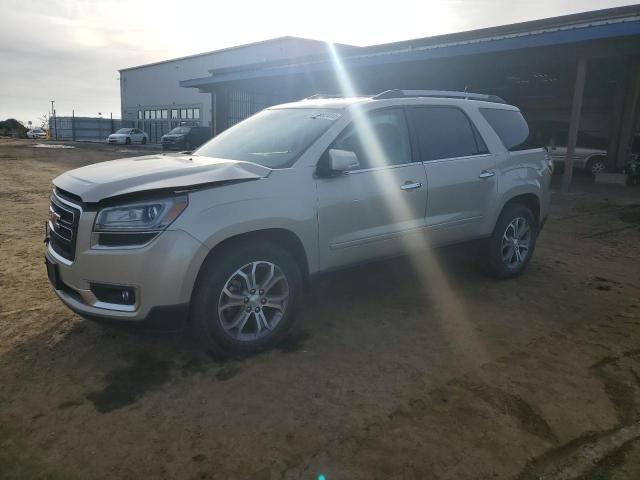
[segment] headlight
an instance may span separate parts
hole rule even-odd
[[[99,211],[94,226],[94,231],[101,232],[121,232],[158,231],[166,229],[184,210],[188,204],[188,198],[186,194],[173,197],[163,198],[105,208]]]

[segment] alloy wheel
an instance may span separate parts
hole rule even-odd
[[[525,262],[529,254],[532,236],[531,227],[525,218],[521,217],[515,217],[507,226],[502,238],[501,247],[501,253],[503,261],[509,268],[513,269],[517,268]]]
[[[254,261],[236,270],[227,280],[223,288],[218,301],[218,315],[221,325],[225,332],[235,340],[244,341],[254,341],[271,333],[277,326],[285,314],[289,299],[289,284],[286,277],[280,268],[273,263],[266,261]]]
[[[591,165],[591,169],[590,167],[591,172],[594,176],[598,174],[604,173],[606,169],[606,166],[604,162],[600,160],[595,160]]]

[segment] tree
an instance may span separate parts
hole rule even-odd
[[[4,121],[0,121],[0,136],[9,136],[21,138],[25,138],[26,136],[27,129],[22,123],[15,119],[11,118]]]
[[[45,130],[49,130],[49,118],[48,114],[43,114],[37,119],[36,123],[40,122],[40,127]]]

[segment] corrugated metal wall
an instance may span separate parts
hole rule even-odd
[[[229,127],[270,106],[285,102],[286,101],[283,97],[276,94],[269,94],[241,91],[232,91],[229,95],[228,126]]]

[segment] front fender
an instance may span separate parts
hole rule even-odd
[[[290,182],[286,185],[274,185],[273,179],[265,179],[189,193],[189,206],[175,224],[175,228],[181,228],[189,232],[210,250],[231,237],[262,230],[273,229],[285,230],[294,234],[300,241],[305,251],[308,263],[308,270],[311,274],[318,270],[318,240],[315,195],[309,193],[301,194],[295,184]]]

